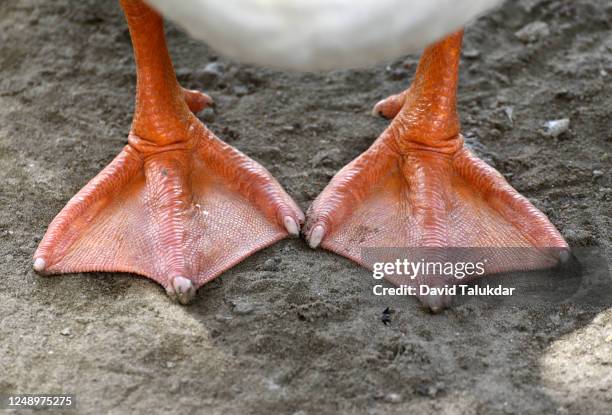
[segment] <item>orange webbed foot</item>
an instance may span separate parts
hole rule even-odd
[[[394,120],[370,148],[338,172],[308,210],[304,233],[311,247],[321,246],[372,269],[375,256],[367,248],[392,248],[382,256],[399,252],[415,261],[423,257],[433,259],[444,257],[455,261],[470,260],[466,256],[482,254],[486,250],[488,257],[487,274],[552,267],[569,257],[567,243],[546,216],[508,184],[501,174],[464,148],[455,106],[455,96],[461,35],[460,31],[428,48],[422,58],[413,83],[409,89],[380,102],[375,107],[374,112]],[[449,306],[449,297],[439,296],[420,296],[422,302],[434,312]],[[411,279],[388,277],[389,282],[418,286],[426,283],[422,277]],[[458,282],[452,279],[430,278],[428,282],[436,286]]]
[[[254,252],[290,235],[297,235],[303,216],[300,210],[266,169],[217,138],[200,124],[195,124],[192,143],[171,148],[148,148],[139,137],[130,136],[130,142],[118,156],[74,197],[52,222],[34,256],[34,265],[37,271],[49,274],[92,271],[130,272],[146,276],[160,283],[170,295],[182,302],[189,301],[196,289]]]
[[[264,167],[219,139],[192,114],[213,103],[209,96],[200,92],[181,88],[176,80],[165,42],[161,17],[141,1],[125,0],[122,4],[127,18],[134,47],[138,74],[136,108],[128,143],[118,156],[70,200],[52,222],[34,255],[33,269],[44,274],[96,271],[131,272],[151,278],[163,286],[169,295],[182,303],[190,302],[197,289],[254,252],[290,235],[297,236],[304,217],[299,208]]]

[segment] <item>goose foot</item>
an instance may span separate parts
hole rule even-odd
[[[33,268],[42,275],[90,271],[129,272],[146,276],[162,285],[170,297],[184,304],[190,302],[198,288],[256,251],[290,235],[298,236],[303,213],[265,168],[216,137],[192,114],[213,102],[206,94],[181,88],[176,80],[165,43],[162,20],[159,15],[140,0],[122,0],[135,50],[138,78],[136,110],[128,143],[116,158],[72,198],[52,222],[34,255]]]
[[[394,120],[370,148],[338,172],[308,210],[304,234],[311,247],[321,247],[347,257],[371,269],[380,258],[429,262],[442,260],[455,263],[480,260],[484,254],[488,262],[483,275],[510,271],[540,269],[554,266],[568,256],[568,246],[558,231],[540,211],[508,184],[501,174],[464,148],[455,107],[455,96],[461,36],[458,32],[428,48],[421,59],[414,82],[409,89],[377,104],[374,111]],[[457,284],[457,275],[447,276],[434,269],[433,274],[428,276],[421,272],[413,277],[393,275],[385,276],[392,284],[419,287],[426,285],[438,287]],[[446,295],[430,295],[417,295],[426,308],[438,313],[451,303]],[[427,280],[435,276],[435,282]]]
[[[297,235],[303,214],[274,178],[263,167],[215,137],[202,124],[194,124],[191,142],[178,146],[153,148],[138,137],[131,135],[128,144],[114,160],[70,200],[50,225],[34,256],[33,268],[40,273],[52,274],[93,271],[130,272],[146,276],[160,283],[172,297],[183,303],[190,301],[196,289],[254,252],[290,235]]]

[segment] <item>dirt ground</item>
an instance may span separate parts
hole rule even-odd
[[[129,35],[118,4],[114,1],[4,0],[0,3],[0,393],[76,393],[79,413],[283,413],[292,414],[344,413],[605,414],[612,409],[612,298],[605,304],[534,304],[518,307],[468,301],[437,316],[424,312],[413,298],[382,302],[371,295],[371,273],[332,253],[310,250],[302,240],[285,240],[256,254],[201,289],[192,305],[184,307],[170,301],[160,286],[147,279],[125,274],[92,273],[43,278],[31,271],[31,257],[49,222],[79,188],[112,160],[126,142],[134,103],[135,73]],[[596,246],[609,261],[612,244],[612,116],[612,7],[607,0],[554,1],[514,0],[466,29],[458,100],[464,132],[479,153],[505,175],[510,183],[547,214],[572,246]],[[230,62],[175,28],[168,27],[169,44],[180,80],[185,87],[205,89],[218,103],[207,124],[220,137],[265,165],[305,210],[337,170],[367,148],[388,123],[368,115],[374,102],[408,86],[419,56],[409,56],[375,68],[316,74],[283,73]],[[568,117],[571,129],[557,138],[540,134],[543,122]],[[532,39],[520,40],[514,33],[537,20],[547,23],[549,29],[533,33]],[[395,310],[390,326],[381,324],[381,311],[388,306]],[[222,64],[218,74],[203,70],[212,60]]]

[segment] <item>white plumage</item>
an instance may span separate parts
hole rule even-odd
[[[446,34],[459,28],[473,18],[501,2],[503,0],[146,0],[149,4],[171,20],[183,27],[195,38],[202,40],[224,55],[241,61],[284,69],[313,70],[344,68],[368,65],[420,50]]]

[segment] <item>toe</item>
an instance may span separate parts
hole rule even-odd
[[[45,270],[46,266],[46,261],[42,258],[38,257],[37,259],[36,257],[33,263],[33,269],[37,272],[42,272]]]
[[[309,246],[314,249],[318,247],[323,239],[325,235],[325,228],[321,225],[318,225],[314,226],[308,238]]]
[[[193,90],[183,89],[185,100],[189,108],[193,113],[197,113],[206,108],[214,105],[214,101],[209,95],[197,90]]]
[[[178,300],[182,304],[187,304],[194,298],[195,294],[195,288],[191,280],[188,279],[181,276],[178,276],[173,278],[171,285],[171,289],[167,289],[167,292],[171,298]]]
[[[297,222],[296,221],[293,217],[289,216],[285,216],[283,221],[285,228],[290,235],[294,236],[298,236],[299,234],[300,229]]]
[[[405,98],[405,92],[404,92],[391,96],[378,102],[373,108],[371,114],[374,116],[379,117],[379,116],[387,119],[391,119],[395,117],[399,112],[404,104]]]

